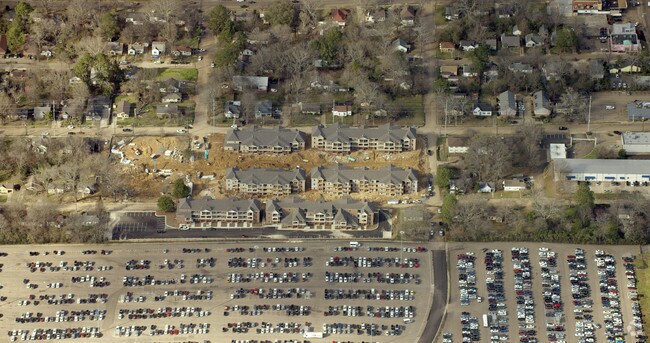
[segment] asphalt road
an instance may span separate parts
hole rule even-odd
[[[419,343],[431,343],[436,338],[437,332],[441,329],[443,317],[446,310],[446,306],[448,295],[448,279],[446,253],[444,250],[432,250],[433,260],[433,284],[434,290],[432,306],[429,312],[425,328],[418,342]]]

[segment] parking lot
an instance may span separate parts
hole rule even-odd
[[[638,254],[638,247],[609,246],[602,247],[549,244],[502,243],[454,244],[450,251],[450,275],[452,287],[446,320],[444,324],[442,342],[638,342],[632,335],[643,330],[638,307],[635,278],[630,256]],[[456,281],[460,286],[454,287]]]
[[[195,243],[114,244],[98,246],[3,246],[0,250],[7,256],[0,256],[1,270],[0,309],[3,341],[46,339],[53,340],[81,338],[109,342],[155,342],[233,342],[249,340],[253,342],[379,342],[415,342],[424,330],[432,299],[432,252],[415,244],[365,243],[356,248],[350,241],[329,242],[263,242],[239,244]],[[314,338],[305,338],[305,332],[313,332]],[[326,338],[316,338],[322,332]]]

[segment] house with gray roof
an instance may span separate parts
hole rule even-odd
[[[259,119],[260,118],[267,116],[273,116],[274,112],[273,111],[273,104],[272,100],[263,100],[259,102],[258,102],[255,107],[255,118]]]
[[[126,100],[121,100],[116,106],[115,112],[114,112],[117,118],[123,119],[125,118],[129,118],[131,113],[132,104]]]
[[[177,105],[163,104],[165,105],[157,105],[156,108],[156,115],[159,117],[171,117],[180,115],[182,112],[179,106]]]
[[[180,200],[176,210],[176,220],[179,224],[181,229],[198,228],[240,228],[257,226],[261,223],[262,217],[262,207],[260,202],[256,199],[246,200],[240,200],[232,198],[224,199],[213,199],[209,197],[201,199],[196,199],[188,197]]]
[[[161,101],[164,103],[177,103],[182,101],[182,95],[179,93],[167,93],[162,97]]]
[[[118,42],[107,42],[106,51],[107,49],[108,54],[115,56],[123,55],[124,53],[124,43]]]
[[[278,126],[271,128],[263,128],[256,126],[248,126],[242,129],[232,129],[225,135],[224,150],[236,151],[248,153],[264,152],[283,153],[290,153],[299,150],[305,149],[305,139],[301,131],[293,129],[289,129]]]
[[[356,150],[365,149],[389,152],[411,151],[416,149],[416,136],[415,129],[410,127],[400,127],[389,124],[371,128],[366,126],[352,127],[339,123],[327,126],[321,125],[316,126],[312,131],[312,148],[333,152],[348,152]]]
[[[487,38],[489,39],[485,39],[482,43],[486,45],[489,49],[491,51],[497,51],[498,49],[498,42],[496,38]]]
[[[539,90],[533,94],[533,105],[534,115],[542,115],[547,116],[551,114],[552,110],[552,106],[549,100],[546,96],[543,91]]]
[[[502,93],[498,96],[499,108],[499,115],[516,115],[517,111],[516,102],[514,93],[508,90]]]
[[[502,34],[501,37],[501,44],[502,48],[520,48],[521,46],[521,40],[519,36]]]
[[[538,47],[543,45],[543,38],[538,34],[534,33],[530,33],[525,36],[525,44],[527,48],[531,48]]]
[[[129,44],[128,47],[127,51],[128,55],[136,55],[143,54],[147,45],[146,45],[142,43],[131,43],[133,44]]]
[[[406,53],[410,50],[411,46],[404,40],[400,38],[394,40],[391,44],[391,48],[395,51],[400,51],[398,52]]]
[[[475,50],[478,46],[478,44],[476,41],[472,40],[461,40],[459,43],[459,49],[462,51],[471,51]]]
[[[266,223],[285,229],[293,228],[298,229],[343,230],[364,229],[370,229],[374,228],[378,220],[378,209],[369,203],[348,199],[341,199],[334,201],[311,201],[296,197],[291,197],[281,200],[271,200],[267,201],[265,209]]]
[[[530,74],[533,72],[533,68],[531,65],[519,62],[515,62],[508,66],[508,69],[514,73],[519,73]]]
[[[269,78],[265,76],[233,76],[232,83],[235,90],[241,91],[244,89],[255,89],[264,91],[268,91],[269,82]]]
[[[344,195],[348,195],[352,193],[359,193],[392,196],[400,196],[404,194],[409,194],[416,193],[418,189],[418,183],[417,178],[413,170],[409,168],[403,169],[390,165],[379,169],[359,168],[351,168],[338,165],[332,166],[326,166],[316,167],[311,170],[311,189],[321,191],[327,194]]]
[[[280,197],[287,196],[293,193],[305,192],[306,184],[306,175],[303,169],[297,168],[291,170],[271,169],[261,169],[255,168],[244,170],[234,167],[226,170],[225,180],[226,182],[226,191],[242,194],[249,196],[264,197]]]
[[[228,119],[236,118],[240,118],[242,113],[242,109],[241,102],[239,101],[228,101],[225,103],[224,114],[225,118],[230,118]]]
[[[100,121],[100,126],[106,126],[110,123],[111,109],[112,105],[112,101],[110,97],[102,96],[95,96],[88,99],[86,108],[85,113],[85,118],[86,122],[90,122],[94,120]]]

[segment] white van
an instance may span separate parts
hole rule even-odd
[[[361,244],[359,242],[353,241],[349,243],[350,247],[355,248],[357,248],[361,246]]]
[[[410,318],[404,318],[403,321],[405,324],[409,324],[414,322],[414,319]]]

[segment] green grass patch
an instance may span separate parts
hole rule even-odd
[[[291,116],[290,120],[291,126],[315,126],[321,123],[321,116],[310,115],[302,114],[295,114]]]
[[[641,200],[642,196],[638,193],[622,192],[615,192],[611,193],[594,193],[594,196],[595,200],[617,200],[621,199],[632,200],[637,199]]]
[[[531,196],[530,195],[530,191],[509,191],[507,192],[503,191],[499,191],[495,193],[478,193],[481,197],[485,198],[504,199],[522,198]]]
[[[435,19],[435,23],[438,23],[438,25],[442,25],[442,24],[446,23],[445,15],[445,6],[436,6],[434,13]]]
[[[636,272],[637,284],[637,288],[639,296],[639,300],[643,317],[644,324],[648,326],[648,321],[650,314],[650,270],[648,267],[648,260],[650,257],[650,253],[645,253],[640,256],[636,256],[635,264]]]
[[[8,198],[8,196],[6,195],[0,195],[0,203],[4,203],[7,202]]]
[[[133,126],[138,127],[150,127],[154,126],[163,127],[169,127],[182,126],[193,123],[194,117],[194,102],[188,101],[177,104],[185,110],[183,115],[171,118],[159,118],[155,113],[155,105],[146,106],[137,118],[133,117],[122,119],[117,119],[117,127],[129,127]]]
[[[157,80],[161,81],[165,80],[169,78],[174,78],[179,80],[196,81],[198,78],[198,70],[194,68],[159,68],[158,73]]]
[[[330,113],[323,114],[327,117],[325,118],[327,124],[340,123],[350,125],[355,125],[357,122],[356,118],[360,115],[358,114],[354,114],[350,116],[343,117],[335,116],[330,112]]]
[[[598,159],[598,154],[596,150],[597,149],[593,149],[590,153],[582,157],[584,159]]]

